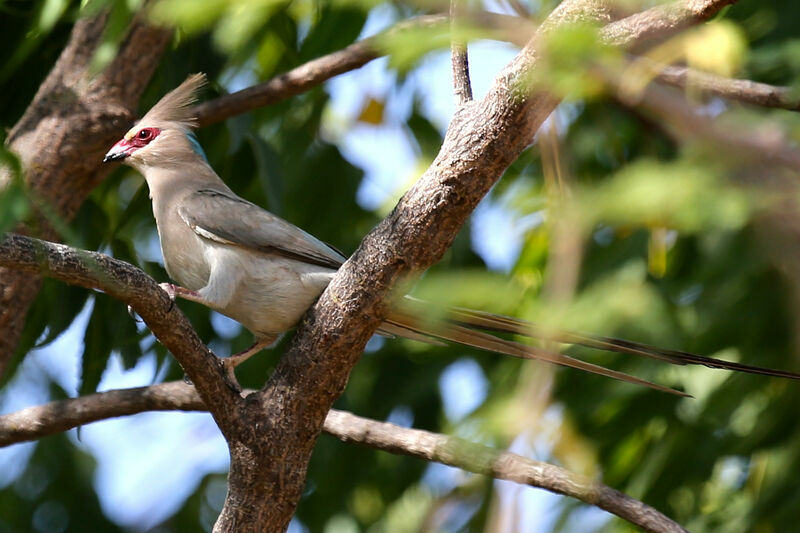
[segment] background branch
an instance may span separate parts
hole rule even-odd
[[[379,45],[381,40],[386,34],[424,27],[430,27],[443,24],[448,20],[445,15],[427,15],[403,22],[385,32],[355,43],[343,49],[315,59],[263,83],[195,105],[194,112],[200,126],[206,126],[277,102],[304,92],[335,76],[358,68],[382,55]]]
[[[72,219],[91,190],[107,177],[113,169],[99,165],[104,153],[131,124],[140,97],[148,83],[172,34],[171,30],[151,27],[138,18],[131,24],[114,60],[99,77],[90,72],[95,51],[102,41],[108,14],[77,20],[66,47],[22,116],[9,133],[6,144],[21,160],[27,185],[59,216],[68,221]],[[0,268],[0,374],[4,373],[8,361],[16,349],[25,321],[26,312],[39,290],[39,277]],[[56,240],[57,234],[45,224],[38,227],[39,235],[48,240]],[[9,177],[0,167],[0,190]]]
[[[778,128],[768,124],[760,131],[751,126],[747,131],[715,120],[700,111],[673,90],[657,86],[646,87],[640,92],[630,93],[622,83],[615,82],[612,76],[607,78],[617,85],[617,94],[621,101],[627,105],[639,107],[661,117],[660,123],[666,125],[671,134],[679,139],[696,137],[729,150],[733,149],[737,157],[741,157],[764,163],[781,165],[796,172],[800,172],[800,152]]]
[[[557,466],[446,435],[402,427],[357,416],[348,412],[331,409],[324,421],[323,431],[347,443],[354,443],[395,454],[407,455],[460,468],[467,471],[542,489],[574,498],[603,509],[647,531],[660,532],[684,532],[683,528],[653,508],[608,486],[577,475]],[[143,387],[110,391],[28,408],[0,417],[0,446],[36,439],[100,420],[150,411],[207,411],[206,406],[193,386],[177,381]]]
[[[469,70],[467,44],[455,36],[458,30],[457,25],[460,20],[460,10],[459,5],[461,0],[451,0],[450,7],[451,54],[452,75],[453,79],[454,93],[457,108],[473,99],[469,74]]]
[[[770,108],[779,108],[794,111],[800,111],[800,99],[794,91],[788,87],[776,86],[744,79],[733,79],[701,71],[684,66],[665,66],[660,69],[657,76],[657,80],[663,83],[683,88],[688,88],[709,95]]]

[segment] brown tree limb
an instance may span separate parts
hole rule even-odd
[[[525,83],[536,64],[536,36],[498,77],[483,100],[464,105],[453,120],[438,158],[387,218],[369,235],[304,320],[291,347],[264,388],[240,401],[214,375],[221,370],[200,346],[185,347],[163,307],[163,296],[148,277],[143,291],[129,296],[121,287],[122,279],[115,279],[112,295],[135,300],[135,309],[178,358],[209,405],[230,446],[229,494],[214,531],[238,531],[285,530],[301,494],[310,453],[331,405],[344,388],[351,369],[384,314],[384,301],[399,278],[423,270],[441,257],[472,210],[507,167],[532,140],[534,132],[557,104],[558,98],[543,92],[531,93]],[[565,22],[577,20],[608,21],[606,3],[599,0],[566,0],[545,22],[539,32],[547,31]],[[680,23],[700,20],[697,13],[707,13],[730,2],[689,0],[675,18]],[[648,33],[625,27],[626,18],[616,23],[615,37],[633,44]],[[55,250],[46,248],[44,267],[52,270]],[[28,271],[41,268],[35,256],[25,258]],[[201,369],[189,371],[195,362]],[[94,257],[97,266],[105,260]]]
[[[664,66],[658,73],[656,78],[659,82],[678,87],[698,91],[704,94],[769,108],[777,108],[800,112],[800,97],[789,87],[771,85],[744,79],[738,79],[728,78],[683,66]]]
[[[313,60],[260,84],[198,104],[195,108],[194,112],[200,126],[209,125],[246,112],[273,104],[279,101],[302,93],[337,75],[356,69],[377,58],[383,54],[378,45],[385,34],[424,27],[429,27],[444,24],[448,19],[442,15],[428,15],[406,21],[383,33],[355,43],[345,48]]]
[[[343,411],[331,409],[324,422],[323,431],[344,442],[359,444],[398,455],[406,455],[463,469],[467,471],[538,488],[574,498],[608,511],[646,531],[661,532],[685,532],[683,528],[650,506],[608,486],[572,473],[554,465],[526,458],[517,454],[500,451],[455,437],[403,427],[362,417]],[[207,411],[206,406],[193,386],[180,382],[170,382],[144,387],[116,390],[48,403],[0,416],[0,447],[43,437],[96,421],[150,411]]]
[[[697,138],[730,152],[738,158],[769,165],[779,165],[796,172],[800,172],[800,149],[775,127],[764,128],[760,131],[752,126],[746,130],[734,127],[729,124],[722,124],[701,112],[684,98],[673,90],[658,85],[645,87],[641,91],[630,93],[616,76],[606,76],[608,83],[617,89],[618,98],[626,105],[639,107],[659,117],[658,123],[677,139],[683,143],[688,138]]]
[[[95,50],[101,41],[107,18],[105,14],[76,21],[67,45],[21,118],[11,130],[7,139],[8,147],[20,157],[28,186],[59,216],[70,221],[91,190],[109,174],[111,169],[99,166],[103,155],[130,125],[141,94],[147,85],[172,32],[164,29],[151,27],[138,18],[133,21],[115,59],[100,76],[93,76],[89,69]],[[25,321],[26,312],[38,291],[40,283],[39,277],[0,268],[0,375],[4,372],[7,362],[16,349]],[[56,234],[45,225],[37,230],[45,239],[56,239]],[[0,189],[7,178],[0,168]]]
[[[235,405],[241,400],[234,384],[229,382],[221,361],[205,347],[187,319],[152,278],[136,267],[100,253],[85,251],[20,235],[10,234],[0,238],[0,266],[28,273],[34,273],[58,279],[66,283],[90,289],[98,289],[130,305],[160,341],[176,358],[193,382],[224,434],[229,435],[238,421]]]
[[[636,48],[649,43],[672,36],[688,27],[705,21],[720,11],[724,6],[735,4],[738,0],[687,0],[683,1],[664,3],[607,25],[603,31],[604,40],[609,44],[629,48]]]
[[[242,416],[241,433],[232,439],[228,496],[214,531],[241,531],[242,524],[269,524],[271,530],[280,531],[287,526],[302,492],[308,459],[331,405],[345,387],[350,372],[385,313],[385,302],[398,279],[422,271],[440,258],[478,202],[531,141],[536,130],[559,102],[558,98],[543,92],[531,93],[526,82],[536,65],[536,35],[498,76],[484,99],[467,103],[456,112],[437,159],[384,220],[364,240],[354,255],[347,261],[317,303],[303,319],[291,346],[261,392],[249,395]],[[587,0],[566,0],[550,15],[538,32],[548,31],[569,20],[608,20],[609,15],[604,2]],[[699,20],[698,13],[709,14],[731,1],[710,0],[685,2],[676,23]],[[630,43],[644,34],[630,31]],[[625,20],[616,23],[621,36]]]

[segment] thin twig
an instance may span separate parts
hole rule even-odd
[[[685,532],[682,527],[650,506],[608,486],[547,463],[526,458],[517,454],[500,451],[459,438],[420,430],[406,428],[357,416],[344,411],[330,410],[323,425],[323,431],[347,443],[355,443],[395,454],[411,456],[460,468],[467,471],[543,489],[575,498],[608,511],[647,531],[662,532]],[[206,407],[194,387],[182,382],[169,382],[151,386],[103,392],[72,399],[62,400],[0,416],[0,447],[32,440],[100,420],[150,411],[207,411]]]
[[[800,97],[788,87],[771,85],[744,79],[732,79],[683,66],[667,66],[660,69],[656,79],[663,83],[683,88],[700,91],[705,94],[770,108],[777,108],[800,112]]]
[[[383,52],[378,47],[379,41],[388,33],[399,32],[417,28],[434,26],[446,23],[447,17],[440,15],[425,15],[399,24],[390,30],[355,43],[345,48],[310,61],[289,71],[260,84],[204,102],[196,106],[194,110],[200,126],[206,126],[249,111],[263,107],[302,93],[337,75],[354,70],[381,56]]]
[[[460,9],[459,5],[462,0],[451,0],[450,7],[451,51],[451,58],[454,93],[456,101],[456,106],[460,107],[473,99],[469,71],[467,43],[457,37],[458,29],[458,25],[460,22]]]
[[[761,130],[750,128],[744,130],[721,123],[709,117],[672,90],[659,86],[649,86],[633,94],[613,75],[603,74],[607,82],[616,88],[618,97],[624,104],[645,109],[661,118],[660,123],[666,127],[680,143],[691,137],[700,138],[724,148],[728,152],[754,160],[782,166],[800,173],[800,150],[795,144],[790,142],[778,128],[765,124]]]
[[[194,109],[200,126],[206,126],[266,106],[302,93],[337,75],[356,69],[384,54],[376,45],[385,33],[400,32],[413,28],[436,26],[446,22],[447,17],[440,15],[426,15],[404,22],[382,34],[362,40],[343,49],[310,61],[260,84],[198,104]],[[692,7],[681,1],[654,8],[608,24],[600,33],[607,43],[630,47],[655,39],[674,34],[693,22],[704,20],[707,12],[713,12],[735,0],[709,0],[702,2],[692,2]],[[507,40],[521,46],[528,42],[536,27],[530,20],[485,12],[464,14],[473,22],[504,31]],[[459,73],[465,73],[462,79],[467,92],[460,93],[471,95],[466,50],[463,59],[457,67],[455,58],[459,55],[456,49],[453,66],[455,84],[459,84]],[[456,89],[457,99],[461,100],[458,87]]]

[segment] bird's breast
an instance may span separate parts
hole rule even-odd
[[[198,290],[207,284],[210,273],[210,268],[204,250],[204,243],[178,215],[174,213],[175,220],[160,224],[157,216],[157,225],[165,267],[170,277],[186,288],[193,290]],[[167,214],[168,217],[174,214]]]

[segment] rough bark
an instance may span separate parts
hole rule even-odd
[[[344,442],[363,445],[390,453],[409,456],[457,467],[470,472],[487,475],[569,496],[599,507],[647,531],[668,532],[684,532],[683,528],[656,510],[637,500],[601,483],[572,473],[554,465],[529,459],[514,453],[500,451],[459,438],[403,427],[362,417],[343,411],[330,409],[324,423],[322,431]],[[39,438],[99,420],[157,410],[205,411],[206,407],[195,388],[183,382],[170,382],[150,386],[110,391],[73,399],[61,400],[0,416],[0,446]]]
[[[132,123],[139,98],[146,86],[171,35],[171,31],[152,27],[139,20],[133,22],[115,60],[99,76],[91,77],[89,69],[93,55],[101,39],[107,18],[105,14],[80,20],[75,24],[69,42],[22,117],[9,133],[7,144],[21,159],[28,186],[61,217],[68,221],[72,219],[90,191],[109,174],[110,168],[100,167],[103,154]],[[0,375],[19,342],[27,311],[40,286],[40,278],[0,268]],[[47,239],[55,239],[54,231],[43,224],[38,224],[37,233]],[[0,174],[0,188],[5,179]]]
[[[262,422],[243,426],[231,442],[231,465],[228,496],[214,531],[284,531],[302,491],[311,451],[332,403],[344,389],[351,370],[385,312],[385,303],[394,284],[404,276],[422,271],[441,257],[472,210],[513,160],[532,141],[534,133],[559,102],[552,94],[527,92],[524,80],[536,64],[536,35],[509,66],[502,71],[484,99],[467,103],[455,114],[437,159],[382,223],[366,237],[301,324],[292,345],[263,389],[257,394],[248,396],[245,419]],[[546,31],[564,21],[609,19],[603,2],[564,1],[538,31]],[[708,16],[731,1],[677,3],[668,12],[674,26],[682,26]],[[664,25],[638,19],[632,29],[623,20],[612,24],[618,38],[629,43],[647,37],[647,31],[634,31],[647,26],[662,30]]]
[[[9,267],[28,274],[38,273],[81,287],[100,290],[132,307],[159,340],[171,352],[196,386],[201,397],[227,438],[231,432],[230,428],[238,423],[234,405],[239,398],[237,386],[230,381],[221,361],[212,354],[200,340],[188,320],[155,281],[138,268],[100,253],[74,249],[65,245],[47,242],[25,236],[10,234],[0,239],[0,266]]]
[[[394,210],[364,241],[302,323],[292,345],[263,389],[243,398],[231,390],[217,360],[210,358],[191,328],[174,330],[165,318],[172,309],[152,282],[139,280],[138,290],[130,294],[122,287],[136,278],[116,280],[112,295],[130,301],[158,337],[181,362],[228,440],[231,456],[228,496],[214,531],[285,531],[300,497],[311,452],[334,400],[340,395],[366,343],[381,320],[392,287],[404,276],[422,271],[441,257],[475,206],[532,139],[539,126],[559,102],[557,98],[544,92],[530,93],[525,82],[537,62],[536,35],[509,66],[502,71],[484,99],[465,103],[454,116],[438,157],[416,185],[401,200]],[[690,0],[656,8],[607,25],[603,37],[618,44],[630,45],[707,18],[732,0]],[[103,88],[66,77],[52,88],[49,96],[67,94],[77,99],[68,109],[81,118],[84,129],[103,128],[110,122],[125,120],[122,90],[111,79],[105,80],[110,92],[96,115],[86,113],[85,107],[96,102],[86,95]],[[51,131],[47,136],[34,134],[54,115],[52,104],[38,95],[34,103],[46,111],[13,132],[26,154],[48,148],[52,138],[62,143],[56,153],[70,154],[71,144]],[[611,15],[600,0],[565,0],[538,30],[544,32],[568,20],[608,21]],[[53,191],[68,186],[84,194],[103,177],[73,162],[74,169],[84,174],[60,173],[55,169],[34,181],[46,180]],[[43,252],[47,262],[58,261],[66,250],[42,245],[25,258],[28,272],[39,270]],[[53,202],[66,217],[72,214],[81,201],[56,198]],[[82,146],[80,159],[98,161],[108,143],[102,139],[91,154]],[[93,286],[81,260],[75,268],[84,286]],[[124,127],[113,132],[93,131],[96,139],[108,134],[112,142]],[[98,114],[105,116],[102,127],[90,120]],[[59,169],[69,165],[59,158]],[[106,261],[92,255],[92,261]]]

